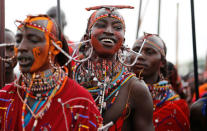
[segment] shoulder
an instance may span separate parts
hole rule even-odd
[[[151,108],[152,106],[152,98],[148,88],[146,84],[143,80],[139,80],[137,77],[133,77],[129,80],[128,84],[129,83],[128,89],[130,94],[130,102],[134,104],[131,104],[135,106],[135,108],[138,107],[142,107]],[[144,100],[145,102],[145,103],[143,102]]]
[[[202,98],[195,102],[191,105],[190,110],[191,115],[196,116],[201,116],[201,117],[206,114],[206,110],[207,98],[205,97],[206,98]]]
[[[205,123],[207,122],[206,115],[207,117],[206,113],[207,109],[206,108],[207,100],[206,96],[205,98],[202,98],[197,101],[191,105],[190,112],[190,118],[191,130],[193,131],[202,130],[206,130],[206,125]]]
[[[136,77],[132,77],[129,81],[129,85],[130,83],[129,88],[131,90],[132,94],[137,96],[146,98],[147,97],[151,98],[151,96],[148,88],[146,84],[143,80],[140,80]]]
[[[16,88],[13,83],[9,83],[11,84],[8,84],[1,89],[0,90],[0,98],[8,97],[12,95],[12,93],[16,92]]]

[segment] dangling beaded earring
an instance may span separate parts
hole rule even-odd
[[[58,69],[60,68],[55,64],[52,62],[51,53],[49,50],[49,62],[52,67],[57,70]]]
[[[160,81],[164,80],[164,77],[162,73],[159,73],[159,75]]]
[[[139,73],[138,78],[139,80],[143,80],[143,77],[141,77],[141,73],[142,74],[144,69],[142,69]]]

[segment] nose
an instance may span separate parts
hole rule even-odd
[[[144,51],[141,51],[140,54],[142,55],[139,55],[138,60],[143,60],[141,61],[145,60],[145,56]]]
[[[26,43],[23,39],[21,42],[21,43],[18,44],[17,48],[18,52],[27,52],[28,48]]]
[[[105,32],[107,34],[113,35],[111,34],[113,34],[113,30],[111,26],[107,26]]]

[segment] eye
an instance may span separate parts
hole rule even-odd
[[[136,47],[138,48],[135,48],[132,50],[138,53],[140,49],[140,47]]]
[[[94,25],[98,28],[105,28],[107,26],[105,24],[101,22],[102,23],[97,23]]]
[[[156,52],[154,50],[150,49],[146,49],[145,53],[146,51],[146,54],[151,55],[155,54]]]
[[[117,30],[122,30],[123,28],[124,27],[120,24],[115,24],[114,23],[113,28]]]
[[[22,36],[21,35],[17,35],[19,36],[16,36],[16,43],[19,44],[22,40]]]
[[[31,41],[31,42],[36,44],[37,43],[41,41],[41,38],[35,35],[28,35],[28,40]]]

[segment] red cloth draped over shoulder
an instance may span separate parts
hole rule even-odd
[[[156,107],[155,111],[153,113],[153,122],[155,127],[155,131],[165,131],[169,130],[176,131],[188,131],[190,130],[189,117],[189,109],[187,104],[186,101],[181,99],[182,100],[168,101],[164,102],[161,107]],[[154,103],[155,104],[160,102],[161,101],[155,100]]]
[[[43,129],[52,130],[62,130],[60,131],[69,130],[85,130],[96,131],[98,127],[102,122],[102,118],[96,106],[92,97],[88,91],[69,78],[68,79],[64,87],[60,89],[60,92],[53,98],[50,106],[48,110],[44,113],[43,117],[38,119],[38,122],[35,130],[45,130]],[[23,103],[19,98],[17,94],[17,88],[12,84],[3,88],[0,92],[0,130],[13,130],[17,131],[22,130],[21,119],[22,111],[22,107]],[[25,130],[31,130],[33,126],[34,122],[34,118],[33,117],[25,128]],[[20,88],[20,94],[23,94],[23,92]]]

